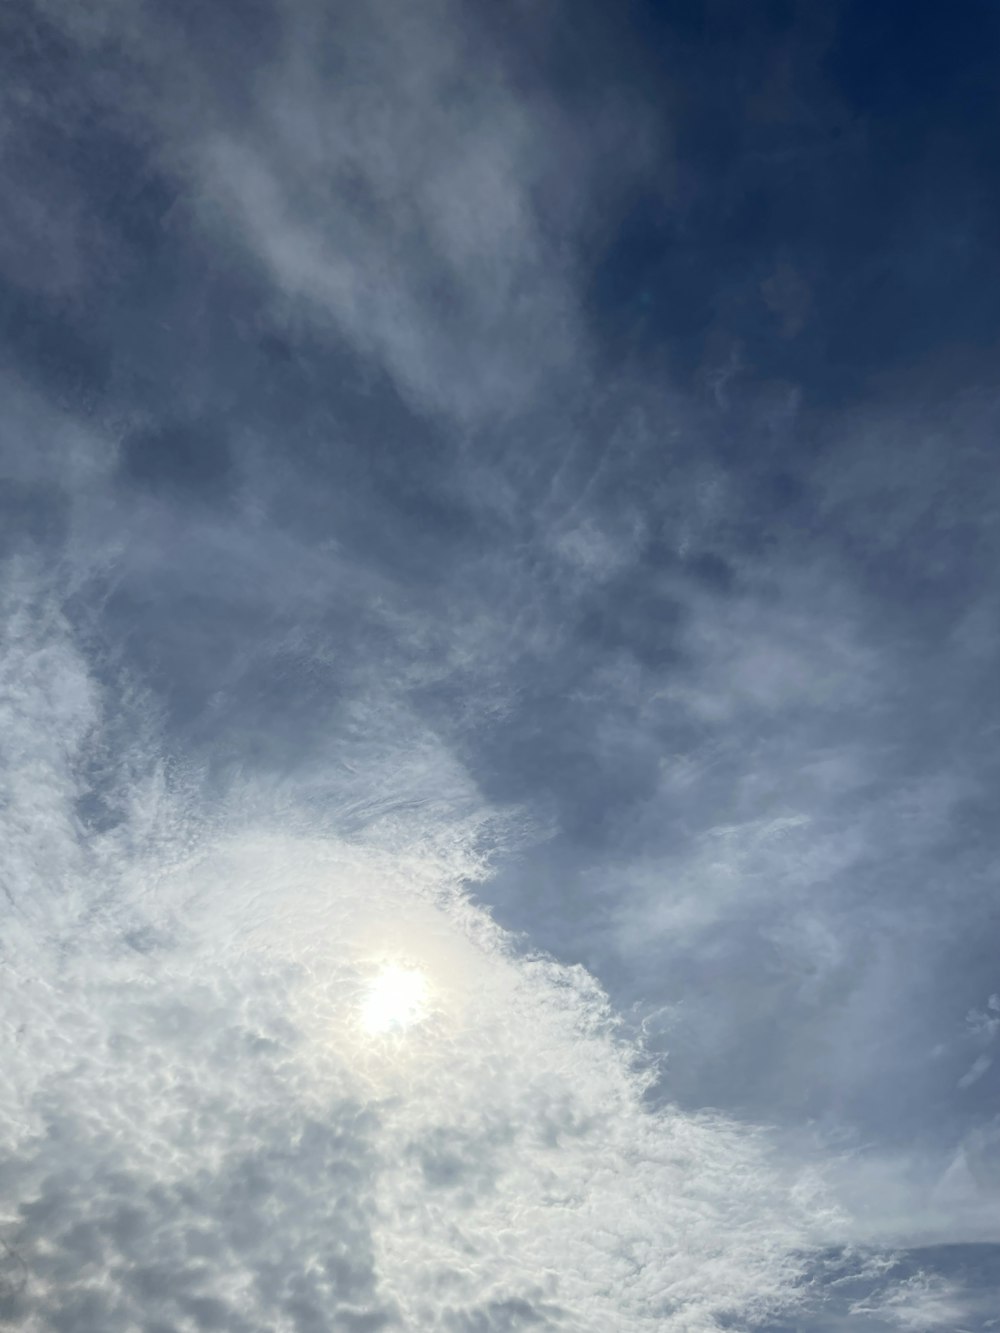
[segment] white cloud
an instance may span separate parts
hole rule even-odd
[[[144,783],[127,755],[129,802],[105,833],[84,830],[75,811],[102,715],[112,712],[60,618],[42,602],[12,619],[7,729],[5,839],[25,849],[11,862],[14,940],[3,982],[4,1145],[2,1238],[27,1275],[22,1289],[9,1277],[5,1313],[26,1330],[153,1327],[498,1329],[522,1326],[710,1330],[723,1313],[747,1318],[793,1297],[804,1245],[836,1235],[839,1223],[818,1188],[785,1172],[754,1133],[717,1117],[645,1110],[639,1054],[620,1038],[601,988],[583,971],[522,953],[466,895],[462,882],[483,867],[459,774],[450,781],[451,807],[415,804],[389,820],[361,819],[350,839],[312,830],[297,798],[250,781],[227,804],[191,817],[148,751]],[[431,1014],[402,1034],[367,1034],[360,1013],[372,971],[393,958],[425,972]],[[333,774],[331,792],[382,779],[356,756],[351,779]]]
[[[891,1326],[909,1333],[929,1333],[937,1329],[946,1329],[951,1333],[961,1333],[962,1325],[967,1318],[976,1318],[977,1312],[954,1284],[941,1277],[921,1273],[904,1280],[883,1293],[874,1300],[854,1303],[851,1308],[851,1314],[875,1314]]]

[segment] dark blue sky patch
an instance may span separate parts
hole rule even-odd
[[[180,421],[172,423],[139,428],[129,433],[122,445],[122,469],[124,477],[155,497],[169,497],[171,492],[187,499],[218,503],[231,490],[233,465],[230,442],[223,436],[221,422]]]
[[[825,64],[848,99],[861,113],[926,129],[942,125],[959,131],[962,137],[984,142],[988,131],[985,121],[998,107],[994,60],[1000,40],[1000,19],[995,5],[986,0],[969,0],[947,14],[928,0],[870,6],[859,0],[849,0],[840,6],[836,39]]]
[[[110,378],[111,351],[108,342],[96,335],[86,312],[68,301],[25,292],[7,281],[0,280],[0,328],[3,332],[7,356],[25,379],[58,402],[86,413],[100,402]]]
[[[708,5],[673,6],[643,6],[648,40],[636,68],[647,68],[669,147],[656,193],[631,203],[596,266],[591,288],[595,320],[612,350],[662,344],[676,373],[691,376],[703,365],[721,335],[736,344],[754,374],[787,378],[802,386],[809,401],[830,404],[897,366],[912,365],[955,337],[992,347],[997,341],[996,181],[982,152],[998,121],[997,94],[987,75],[1000,51],[992,7],[968,5],[952,26],[933,6],[831,7],[825,24],[801,10],[794,17]]]

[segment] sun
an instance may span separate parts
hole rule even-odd
[[[421,1021],[427,1014],[428,987],[425,976],[419,969],[390,964],[384,967],[370,983],[361,1006],[361,1022],[366,1031],[372,1034],[385,1034],[402,1031]]]

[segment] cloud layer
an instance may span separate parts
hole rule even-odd
[[[794,1297],[803,1262],[795,1253],[839,1224],[816,1183],[783,1170],[762,1140],[720,1117],[649,1111],[640,1054],[620,1038],[605,996],[586,973],[522,951],[469,899],[462,883],[481,866],[467,812],[419,810],[352,838],[311,832],[285,793],[248,791],[189,819],[182,794],[156,776],[155,760],[104,780],[130,806],[101,834],[80,824],[81,774],[105,743],[98,720],[108,706],[63,627],[37,604],[30,632],[12,616],[11,661],[21,686],[15,716],[34,731],[58,721],[59,746],[10,756],[5,837],[37,871],[11,874],[10,948],[6,960],[4,1243],[24,1271],[7,1275],[3,1314],[23,1328],[460,1328],[716,1328],[718,1316],[757,1314]],[[397,960],[423,969],[431,992],[431,1015],[405,1033],[372,1036],[361,1023],[366,978]],[[284,805],[267,823],[255,811]]]
[[[0,1316],[26,1329],[682,1329],[987,1328],[998,1232],[996,831],[997,483],[988,295],[1000,286],[984,220],[996,187],[983,140],[986,33],[931,34],[954,96],[923,74],[920,15],[908,14],[890,79],[866,80],[881,29],[854,6],[743,18],[727,3],[677,12],[420,4],[185,6],[24,2],[5,11],[0,102],[3,690]],[[402,1035],[364,1033],[364,994],[382,965],[426,973],[431,1015]]]

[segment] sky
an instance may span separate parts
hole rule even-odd
[[[505,1333],[527,1328],[586,1333],[980,1333],[1000,1328],[1000,701],[999,236],[1000,10],[991,2],[541,0],[242,0],[7,0],[0,21],[0,1325],[30,1332]]]

